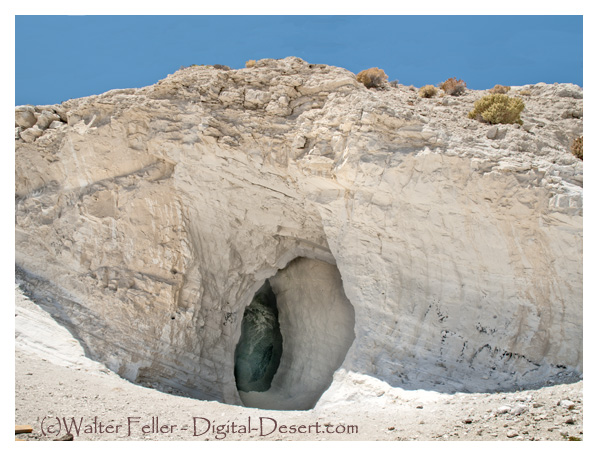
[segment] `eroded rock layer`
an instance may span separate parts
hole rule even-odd
[[[149,87],[119,90],[46,107],[16,107],[16,263],[28,287],[83,344],[90,355],[129,380],[176,388],[196,397],[240,404],[234,373],[234,356],[244,311],[262,284],[298,257],[321,261],[339,270],[343,294],[352,306],[355,336],[330,389],[342,389],[345,372],[371,376],[394,386],[445,391],[510,389],[539,383],[561,371],[582,372],[582,162],[569,153],[570,143],[582,133],[582,89],[570,84],[538,84],[509,91],[524,98],[523,124],[492,127],[466,117],[483,91],[467,90],[465,96],[422,99],[408,86],[366,90],[348,70],[288,58],[277,61],[266,59],[241,71],[190,66]]]

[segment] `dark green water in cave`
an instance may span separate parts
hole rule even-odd
[[[235,377],[238,390],[246,392],[255,391],[261,392],[266,391],[271,387],[272,380],[279,366],[282,353],[282,336],[280,331],[276,301],[276,297],[267,280],[254,297],[251,303],[245,310],[242,323],[241,336],[235,351]]]

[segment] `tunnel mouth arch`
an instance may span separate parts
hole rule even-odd
[[[271,277],[265,281],[246,308],[241,326],[241,334],[235,350],[235,375],[238,394],[244,406],[264,409],[285,410],[307,410],[313,408],[321,396],[332,383],[334,372],[341,366],[354,340],[355,310],[345,295],[340,272],[334,264],[305,257],[297,257]],[[276,333],[280,331],[280,350],[277,346],[279,339]]]

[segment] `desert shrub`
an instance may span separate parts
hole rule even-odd
[[[464,93],[466,88],[466,84],[462,79],[458,80],[454,77],[448,79],[444,82],[439,85],[440,89],[442,89],[446,94],[454,96],[458,96]]]
[[[388,83],[392,86],[391,87],[397,88],[399,85],[399,81],[397,80],[392,80],[394,81],[390,81],[390,83]]]
[[[510,90],[510,86],[505,86],[498,84],[488,91],[492,94],[505,94]]]
[[[527,89],[523,89],[518,92],[519,95],[525,96],[529,96],[531,95],[531,91]]]
[[[422,87],[421,87],[418,93],[421,98],[429,98],[434,97],[437,93],[437,88],[436,88],[432,85],[426,85]]]
[[[232,69],[228,66],[219,64],[216,64],[212,66],[216,69],[218,69],[228,71]]]
[[[256,64],[256,60],[247,60],[245,64],[246,68],[250,68],[255,66]]]
[[[375,67],[369,69],[361,71],[357,76],[357,80],[362,83],[368,88],[379,88],[383,86],[388,79],[388,77],[383,70]]]
[[[493,124],[510,124],[514,123],[523,124],[520,115],[524,108],[524,102],[519,98],[512,98],[504,94],[491,94],[482,97],[474,103],[474,109],[468,115],[469,118],[484,121]]]
[[[583,136],[576,138],[573,142],[571,147],[571,151],[573,155],[582,160],[583,160]]]

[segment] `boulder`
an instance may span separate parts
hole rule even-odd
[[[34,108],[31,106],[20,106],[15,108],[15,125],[25,129],[32,127],[37,121],[37,119]]]
[[[48,128],[52,122],[59,121],[60,117],[55,113],[51,111],[43,111],[38,117],[36,125],[42,130],[44,130]]]
[[[25,142],[29,143],[33,142],[43,134],[43,130],[42,130],[36,125],[31,128],[29,128],[20,132],[20,136]]]

